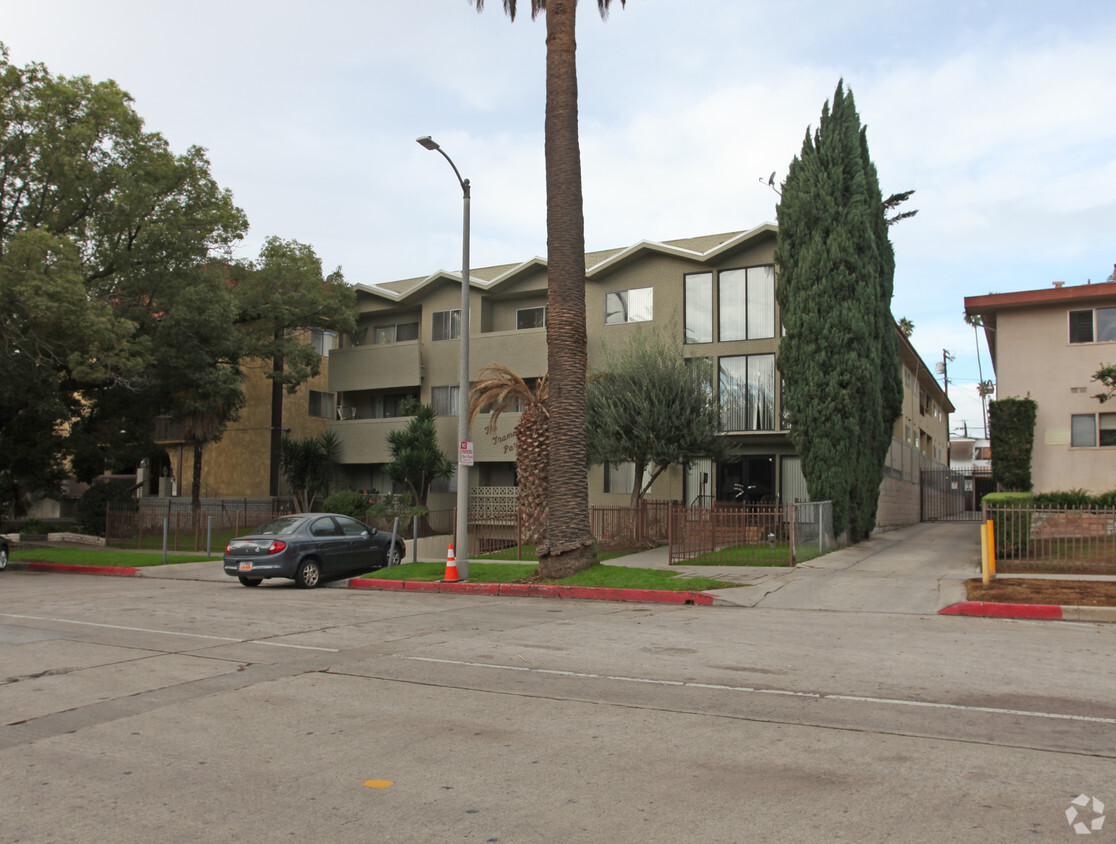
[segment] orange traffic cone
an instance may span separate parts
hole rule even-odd
[[[458,582],[460,580],[456,564],[453,544],[451,543],[448,550],[446,569],[443,582]]]

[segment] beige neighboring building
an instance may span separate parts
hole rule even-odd
[[[775,297],[774,252],[777,228],[769,223],[748,231],[649,243],[586,254],[586,297],[589,364],[599,367],[605,347],[620,347],[639,329],[669,331],[683,355],[713,360],[724,432],[742,448],[742,457],[719,465],[700,460],[687,471],[675,466],[659,477],[649,494],[650,498],[690,502],[735,501],[738,484],[750,501],[806,500],[807,492],[799,461],[782,422],[780,379],[775,364],[781,333],[781,319]],[[393,488],[382,467],[390,461],[387,433],[406,424],[400,410],[408,397],[434,404],[441,449],[456,461],[461,274],[444,272],[375,286],[358,285],[358,326],[330,356],[329,390],[337,395],[338,419],[330,424],[342,439],[343,486],[387,492]],[[525,262],[470,270],[470,376],[474,382],[485,365],[499,362],[529,381],[543,375],[547,367],[545,324],[547,261],[535,257]],[[911,344],[900,335],[905,391],[903,416],[896,422],[897,454],[907,445],[905,461],[917,484],[918,455],[944,463],[948,452],[948,400]],[[470,434],[476,463],[469,482],[476,487],[505,487],[515,485],[515,427],[520,415],[507,412],[493,429],[485,416],[478,417]],[[589,467],[590,504],[627,506],[635,477],[630,464]],[[454,507],[453,480],[435,487],[429,500],[432,510]]]
[[[1081,488],[1097,494],[1116,488],[1116,407],[1101,403],[1094,397],[1102,388],[1091,376],[1103,365],[1116,364],[1116,282],[1071,286],[1055,283],[1052,288],[965,298],[966,314],[981,316],[996,375],[996,397],[1032,397],[1037,403],[1032,469],[1033,490],[1041,492]]]

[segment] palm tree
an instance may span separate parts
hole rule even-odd
[[[974,339],[977,358],[979,383],[978,390],[982,405],[982,419],[985,438],[989,437],[987,417],[987,397],[993,393],[995,388],[986,390],[986,384],[992,384],[983,379],[978,328],[983,326],[983,317],[979,314],[971,314],[964,312],[964,321],[973,327],[974,333]]]
[[[548,260],[547,336],[550,389],[548,404],[551,433],[549,447],[548,526],[546,540],[538,546],[540,578],[562,578],[598,563],[596,545],[590,528],[585,428],[585,390],[587,369],[583,200],[577,116],[576,40],[575,33],[577,0],[531,0],[532,17],[546,11],[546,84],[545,149]],[[506,13],[514,20],[517,0],[503,0]],[[605,18],[612,0],[596,0],[601,16]],[[485,0],[472,0],[480,12]]]
[[[523,516],[523,539],[530,544],[536,544],[545,537],[547,521],[547,489],[549,414],[547,407],[548,381],[545,375],[537,380],[533,388],[503,364],[491,364],[480,371],[480,380],[473,386],[469,410],[470,427],[478,413],[488,410],[491,414],[490,426],[494,430],[501,412],[520,410],[522,415],[514,430],[516,441],[516,460],[520,509]]]

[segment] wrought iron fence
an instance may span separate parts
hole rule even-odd
[[[205,551],[208,540],[222,547],[227,539],[244,533],[277,516],[290,511],[285,499],[202,499],[201,508],[195,512],[189,499],[177,498],[143,499],[121,508],[109,508],[106,513],[105,545],[120,547],[162,548],[165,521],[166,525],[168,550]]]
[[[720,504],[709,507],[671,507],[669,521],[669,560],[672,565],[684,562],[715,565],[792,565],[826,552],[838,545],[832,530],[832,502],[806,502],[789,504],[750,505]]]
[[[1032,506],[985,506],[983,516],[994,523],[994,547],[997,571],[1002,574],[1011,573],[1097,574],[1116,575],[1116,508],[1075,508]]]

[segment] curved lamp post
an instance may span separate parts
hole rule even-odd
[[[469,378],[469,336],[470,320],[469,313],[470,291],[470,181],[463,178],[452,160],[430,136],[423,136],[416,139],[419,144],[425,148],[440,153],[451,166],[463,192],[463,245],[460,320],[460,353],[458,409],[458,438],[459,442],[457,484],[456,538],[455,550],[457,568],[461,579],[468,579],[468,466],[462,463],[461,446],[469,440],[468,407],[470,383]]]

